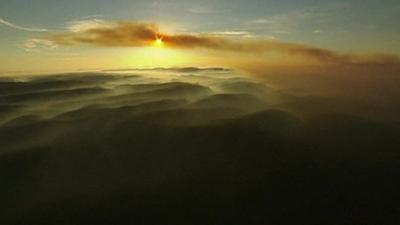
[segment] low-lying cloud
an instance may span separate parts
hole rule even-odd
[[[398,154],[400,143],[399,109],[393,118],[363,117],[374,112],[390,113],[390,108],[379,108],[375,105],[365,105],[345,99],[314,96],[296,96],[270,87],[237,71],[221,68],[161,68],[142,70],[127,70],[90,73],[53,74],[42,76],[0,79],[0,218],[0,224],[14,225],[95,224],[125,225],[137,221],[147,224],[206,224],[212,221],[224,224],[268,224],[275,220],[277,224],[315,223],[322,224],[328,220],[335,224],[360,224],[364,221],[373,221],[377,224],[388,224],[399,216],[397,211],[385,208],[398,206],[399,175]]]

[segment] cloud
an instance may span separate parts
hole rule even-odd
[[[171,48],[179,48],[186,49],[199,48],[208,49],[214,51],[227,51],[239,54],[278,54],[301,58],[307,61],[314,61],[318,63],[355,64],[376,64],[399,63],[398,57],[385,55],[366,56],[362,56],[351,54],[342,54],[330,50],[299,44],[268,40],[253,39],[245,40],[240,40],[233,38],[217,36],[210,34],[172,34],[162,33],[157,25],[153,24],[130,22],[115,22],[111,23],[100,20],[74,22],[70,28],[70,32],[49,34],[43,38],[56,44],[70,46],[81,44],[86,44],[107,47],[141,47],[150,46],[156,37],[161,36],[166,45]],[[233,32],[226,32],[224,33],[233,36],[245,33]]]
[[[257,24],[271,24],[275,23],[273,20],[264,18],[260,18],[258,19],[257,19],[250,21],[250,23]]]
[[[313,29],[313,27],[323,26],[324,27],[330,27],[330,29],[341,30],[351,24],[344,22],[340,22],[340,18],[335,17],[338,11],[348,11],[348,3],[339,3],[335,2],[321,5],[314,5],[310,6],[300,9],[284,11],[279,13],[272,14],[267,16],[260,17],[256,17],[246,23],[247,30],[261,30],[263,31],[268,30],[272,32],[275,30],[281,30],[288,31],[291,33],[303,33],[308,30]],[[332,24],[340,24],[337,26],[332,26]]]
[[[39,48],[46,48],[55,49],[59,46],[52,41],[51,40],[39,39],[33,38],[35,39],[30,39],[26,41],[24,45],[25,49],[25,51],[35,51]]]
[[[250,32],[246,31],[238,31],[234,30],[230,31],[229,30],[227,31],[221,31],[211,32],[210,34],[218,36],[220,36],[225,37],[223,36],[230,37],[244,37],[248,38],[253,37],[255,36]]]
[[[72,23],[69,28],[71,32],[61,33],[57,33],[49,35],[45,38],[52,41],[57,44],[70,46],[80,44],[90,44],[99,46],[118,47],[129,47],[148,46],[153,39],[159,34],[157,26],[153,24],[136,23],[126,22],[105,23],[103,20],[92,20],[90,21],[81,21]]]
[[[265,109],[272,96],[258,97],[246,92],[264,88],[256,81],[246,80],[244,76],[208,74],[208,78],[199,83],[205,74],[199,76],[168,72],[160,76],[159,70],[152,76],[165,78],[164,82],[151,81],[152,71],[146,71],[140,75],[82,74],[48,75],[21,81],[0,82],[1,101],[0,114],[15,114],[0,126],[0,196],[0,224],[29,224],[33,225],[72,224],[78,225],[101,224],[125,225],[143,219],[149,224],[161,224],[166,221],[177,224],[206,224],[213,220],[223,224],[269,224],[272,220],[280,224],[323,224],[328,219],[334,224],[357,224],[361,221],[379,221],[375,224],[389,224],[399,216],[396,210],[388,210],[376,220],[376,213],[384,207],[399,206],[397,178],[400,171],[397,158],[400,128],[396,123],[383,122],[352,116],[332,113],[344,106],[329,99],[310,98],[298,99],[290,106],[306,112],[313,108],[321,108],[331,113],[307,116],[274,108]],[[214,85],[221,86],[221,92],[217,93]],[[372,192],[373,198],[365,200]],[[103,87],[111,87],[105,93]],[[352,213],[361,216],[348,217]],[[182,221],[182,212],[187,213]],[[171,82],[171,76],[177,79]]]
[[[9,119],[0,125],[0,224],[23,224],[36,225],[73,224],[77,225],[100,224],[126,225],[138,221],[146,220],[146,224],[208,224],[214,220],[221,224],[266,224],[276,220],[278,224],[323,224],[327,219],[334,224],[360,224],[366,220],[381,224],[391,224],[398,216],[397,210],[384,210],[399,206],[397,182],[399,173],[398,156],[400,127],[394,122],[374,120],[337,113],[348,105],[330,99],[289,97],[293,102],[286,101],[285,107],[299,110],[304,114],[280,110],[271,105],[273,90],[242,74],[193,73],[185,74],[148,70],[136,75],[101,73],[82,73],[28,77],[23,81],[0,81],[0,120]],[[323,111],[316,115],[305,113],[311,110]],[[265,92],[265,97],[252,95]],[[376,217],[377,212],[384,212],[381,217]],[[371,110],[377,110],[376,105],[372,105]],[[163,79],[154,81],[151,77]]]
[[[5,20],[0,18],[0,25],[4,25],[17,30],[32,32],[48,32],[48,30],[46,29],[36,28],[32,28],[20,26]]]
[[[67,26],[68,25],[67,29],[74,33],[83,32],[92,29],[103,28],[108,27],[112,27],[112,23],[107,22],[101,19],[94,18],[94,19],[77,20],[69,22],[68,22]]]

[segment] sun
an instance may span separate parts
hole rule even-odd
[[[164,47],[165,44],[162,37],[156,37],[156,38],[153,42],[153,46],[157,47],[159,48]]]

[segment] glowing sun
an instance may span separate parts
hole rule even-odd
[[[162,37],[156,37],[156,38],[153,42],[153,46],[161,48],[162,46],[163,48],[165,44]]]

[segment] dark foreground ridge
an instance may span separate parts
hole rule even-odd
[[[297,99],[286,95],[279,96],[270,87],[227,73],[198,73],[193,68],[186,73],[178,72],[169,80],[148,74],[123,75],[111,74],[74,74],[40,77],[25,81],[13,81],[1,82],[0,101],[0,225],[101,225],[150,224],[198,225],[211,224],[266,225],[295,224],[302,225],[399,224],[400,206],[399,184],[400,166],[400,125],[398,121],[373,119],[358,115],[344,103],[342,112],[338,106],[333,114],[329,108],[315,112],[317,102],[308,108],[304,107],[300,114]],[[274,102],[277,98],[284,102]]]

